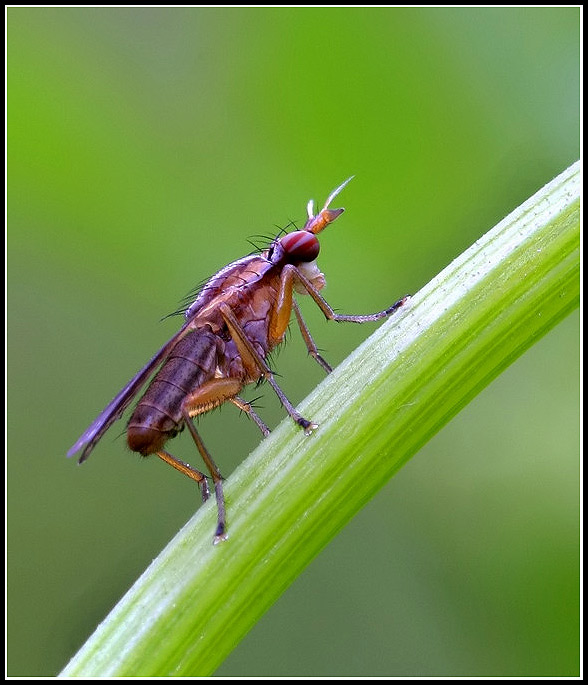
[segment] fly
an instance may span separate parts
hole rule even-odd
[[[144,456],[153,454],[197,482],[204,502],[210,497],[207,476],[165,450],[164,445],[187,426],[213,482],[218,510],[214,544],[227,538],[222,476],[195,427],[192,418],[230,401],[246,413],[266,437],[270,431],[263,421],[239,395],[245,385],[263,380],[272,387],[289,416],[309,435],[317,426],[298,412],[278,385],[266,361],[269,353],[283,341],[293,311],[308,352],[328,374],[332,369],[319,353],[293,294],[310,295],[327,320],[361,323],[377,321],[394,313],[407,301],[408,295],[383,311],[367,315],[337,315],[319,292],[325,285],[325,279],[316,263],[320,247],[317,235],[343,212],[342,208],[330,210],[329,205],[349,181],[349,178],[332,192],[321,211],[315,214],[312,199],[307,206],[308,219],[303,228],[276,237],[267,249],[232,262],[208,280],[185,312],[185,322],[181,328],[115,397],[69,450],[68,457],[80,452],[79,463],[84,462],[107,430],[117,420],[154,373],[152,380],[131,414],[127,427],[127,444],[130,449]]]

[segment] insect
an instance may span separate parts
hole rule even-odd
[[[151,377],[151,382],[133,410],[127,425],[127,444],[130,449],[144,456],[153,454],[197,482],[204,502],[211,496],[207,476],[163,449],[166,443],[187,427],[212,479],[217,503],[217,523],[213,543],[226,539],[226,519],[222,477],[191,419],[228,401],[245,411],[266,437],[270,431],[253,409],[239,394],[245,385],[264,380],[272,387],[288,414],[309,435],[317,426],[298,412],[278,385],[266,360],[269,353],[283,341],[293,311],[308,351],[327,373],[333,370],[321,355],[303,319],[293,293],[309,295],[328,320],[358,323],[377,321],[396,312],[407,300],[405,296],[383,311],[367,315],[343,315],[335,313],[320,293],[326,282],[316,263],[320,248],[317,235],[342,213],[343,209],[330,209],[329,205],[351,179],[347,179],[330,194],[322,210],[315,214],[314,201],[309,201],[307,208],[308,218],[303,229],[278,235],[265,250],[234,261],[220,270],[205,283],[190,306],[184,312],[185,324],[154,356],[115,397],[69,450],[68,457],[82,450],[79,463],[84,462],[107,430],[116,421]]]

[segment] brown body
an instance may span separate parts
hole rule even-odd
[[[307,435],[317,426],[300,415],[282,392],[266,362],[267,355],[283,340],[293,309],[308,351],[327,372],[332,369],[321,356],[305,324],[293,294],[309,294],[328,320],[361,323],[378,320],[395,312],[408,298],[403,298],[387,309],[372,315],[337,315],[319,293],[326,282],[315,261],[320,249],[316,235],[341,214],[343,209],[328,210],[329,203],[347,182],[332,192],[323,209],[315,216],[312,201],[308,205],[308,219],[303,229],[277,237],[266,250],[231,263],[209,279],[185,313],[186,321],[182,327],[117,395],[69,450],[68,457],[82,450],[79,463],[84,461],[107,430],[121,415],[149,379],[154,376],[130,417],[127,428],[127,442],[130,449],[144,455],[154,454],[198,483],[204,500],[209,496],[207,476],[164,450],[166,442],[187,426],[213,479],[218,507],[218,520],[214,542],[226,539],[226,528],[222,477],[193,424],[192,417],[208,411],[228,401],[246,412],[266,436],[270,431],[239,393],[246,384],[263,380],[270,384],[288,413]]]
[[[138,403],[128,423],[127,440],[130,448],[144,455],[158,452],[166,441],[176,435],[184,424],[183,402],[197,392],[197,401],[192,403],[189,414],[193,416],[208,411],[238,395],[244,385],[259,380],[263,369],[245,364],[220,312],[221,303],[229,308],[261,358],[265,359],[270,351],[282,341],[285,329],[270,331],[270,323],[275,320],[272,310],[280,287],[280,270],[258,255],[238,260],[219,272],[203,289],[199,297],[190,309],[191,320],[189,332],[177,342]]]

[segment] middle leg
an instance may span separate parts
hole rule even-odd
[[[226,305],[221,305],[221,313],[238,350],[244,366],[252,378],[262,377],[271,385],[287,412],[298,425],[302,427],[307,436],[318,426],[305,418],[295,409],[277,383],[272,372],[249,339],[231,309]]]
[[[245,412],[258,427],[261,431],[264,437],[268,437],[270,434],[270,430],[268,427],[253,409],[251,404],[240,397],[236,396],[228,400],[244,412]]]

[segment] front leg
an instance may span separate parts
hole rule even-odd
[[[299,307],[295,299],[292,299],[292,303],[297,322],[308,351],[308,352],[327,373],[331,372],[332,368],[324,358],[319,354],[318,349],[303,318]]]
[[[289,301],[291,306],[293,288],[295,284],[302,286],[311,297],[328,320],[343,322],[363,323],[377,321],[394,313],[411,298],[408,294],[386,309],[377,313],[365,315],[345,315],[337,314],[321,295],[315,286],[293,265],[287,265],[283,268],[280,280],[280,289],[278,297],[277,314],[275,318],[275,333],[284,332],[288,322],[284,322],[284,317],[287,311],[289,321],[290,309],[285,307],[283,313],[279,312],[281,304]]]

